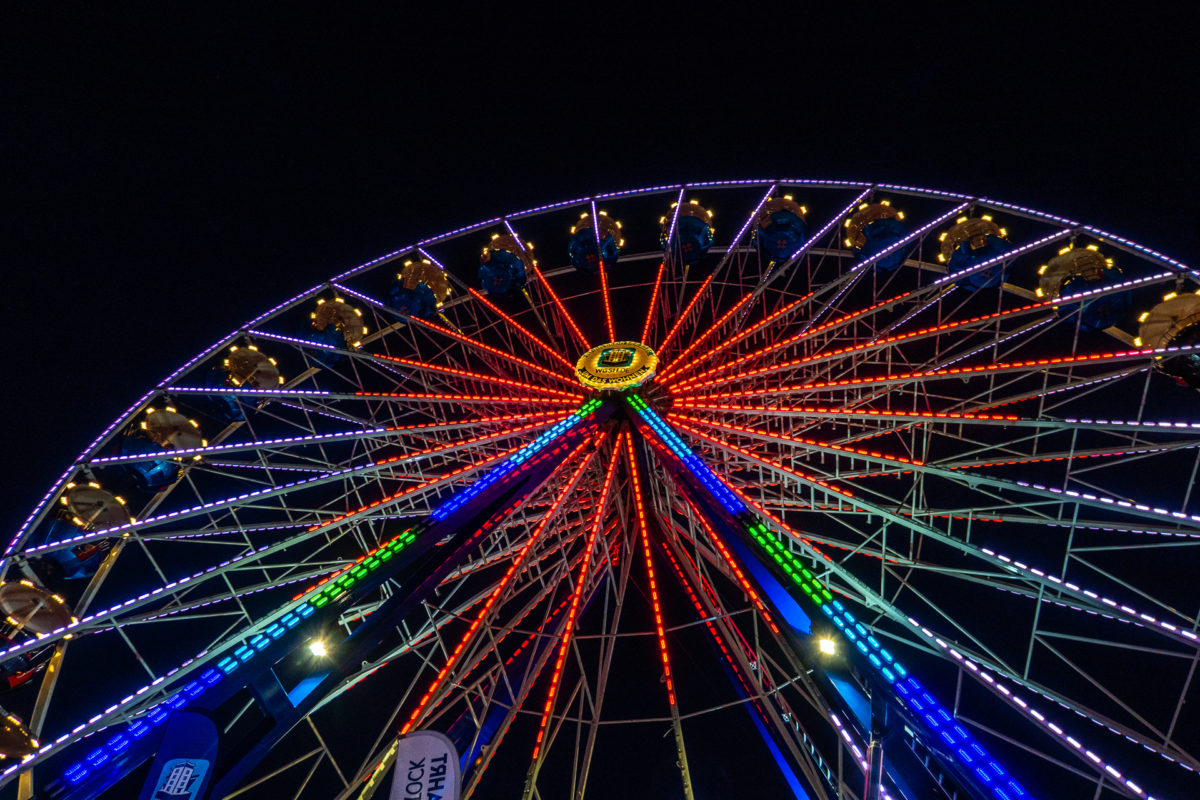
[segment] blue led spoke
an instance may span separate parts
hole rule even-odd
[[[124,733],[118,733],[107,741],[104,746],[88,753],[84,760],[71,765],[64,771],[63,778],[71,785],[77,785],[88,777],[90,770],[106,763],[131,746],[130,738],[139,739],[167,720],[171,711],[180,709],[269,647],[316,611],[315,599],[322,595],[315,593],[282,617],[217,662],[216,667],[205,670],[200,676],[149,710],[143,718],[130,722]],[[602,405],[600,399],[591,399],[505,460],[493,467],[481,478],[443,503],[430,516],[439,521],[467,503],[553,443]],[[330,585],[340,591],[348,589],[394,555],[395,549],[411,543],[417,536],[411,529],[385,546],[376,554],[351,568]]]

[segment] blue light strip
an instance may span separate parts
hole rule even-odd
[[[593,399],[586,402],[575,411],[545,431],[504,461],[491,468],[483,477],[452,497],[433,511],[429,516],[436,521],[441,521],[496,483],[552,442],[565,433],[598,408],[602,401],[598,399]]]
[[[684,443],[669,425],[637,395],[628,395],[626,400],[693,475],[703,483],[729,513],[735,515],[747,512],[748,508]]]
[[[144,714],[65,770],[63,780],[70,786],[77,786],[96,770],[108,763],[169,718],[170,712],[184,707],[277,641],[337,595],[351,587],[370,572],[416,539],[418,532],[408,529],[349,567],[337,579],[319,584],[307,593],[297,606],[227,655],[195,679],[151,708]],[[591,399],[505,460],[494,466],[480,479],[451,497],[429,515],[435,520],[441,521],[529,460],[601,406],[602,400]],[[11,768],[27,766],[27,761]]]
[[[765,526],[737,496],[686,445],[668,424],[664,421],[637,395],[626,397],[628,402],[689,471],[707,488],[762,549],[767,552],[833,623],[839,631],[869,663],[873,669],[896,693],[896,700],[924,720],[929,729],[955,756],[964,768],[972,772],[997,800],[1026,800],[1030,796],[1017,782],[986,750],[879,642],[830,592],[789,550],[780,546]]]

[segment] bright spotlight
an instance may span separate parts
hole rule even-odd
[[[818,645],[820,653],[831,656],[836,654],[836,645],[833,639],[824,637],[819,639]]]
[[[321,640],[317,639],[310,642],[308,648],[312,655],[318,657],[324,657],[328,655],[328,651],[325,643]]]

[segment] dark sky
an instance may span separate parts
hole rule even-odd
[[[487,216],[574,196],[659,182],[740,177],[820,177],[896,181],[987,195],[1086,220],[1191,261],[1200,247],[1192,189],[1196,145],[1194,19],[1158,10],[1152,15],[1027,15],[999,10],[926,14],[903,4],[859,4],[840,16],[818,16],[796,4],[731,4],[724,17],[711,17],[697,4],[659,10],[646,3],[625,11],[600,4],[548,15],[497,3],[479,8],[447,3],[435,11],[353,11],[332,4],[246,3],[200,14],[194,6],[104,8],[65,4],[33,13],[5,11],[2,56],[4,229],[0,253],[10,288],[3,295],[8,380],[0,436],[8,453],[0,486],[0,524],[11,528],[83,445],[150,385],[213,340],[270,305],[340,270],[419,238]]]

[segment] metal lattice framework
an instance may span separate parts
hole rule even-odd
[[[398,734],[425,728],[449,732],[464,755],[464,790],[477,796],[580,797],[614,782],[613,762],[635,746],[674,776],[664,791],[703,796],[718,744],[711,725],[743,725],[767,787],[815,798],[1185,797],[1200,791],[1195,674],[1200,651],[1195,584],[1200,506],[1192,491],[1200,460],[1198,397],[1155,367],[1198,346],[1135,344],[1136,312],[1200,284],[1191,268],[1137,244],[1070,220],[987,199],[906,187],[785,179],[702,183],[597,195],[488,220],[410,246],[324,282],[259,316],[196,356],[137,401],[81,454],[4,547],[5,580],[25,579],[62,594],[78,619],[35,635],[16,626],[2,658],[45,667],[5,701],[39,742],[4,769],[0,783],[18,797],[93,797],[149,760],[162,723],[175,708],[204,708],[248,756],[217,768],[211,796],[370,796],[386,781]],[[621,259],[586,275],[555,256],[521,291],[503,297],[474,291],[479,246],[498,233],[563,253],[569,226],[603,210],[626,223]],[[130,486],[136,465],[168,465],[177,480],[125,491],[133,521],[50,536],[68,483]],[[660,357],[657,376],[634,392],[597,394],[574,379],[575,359],[592,345],[624,339],[646,342]],[[438,314],[415,318],[392,308],[387,289],[404,259],[425,259],[445,271],[453,292]],[[1039,294],[1038,268],[1066,248],[1093,244],[1118,262],[1121,279]],[[964,266],[940,263],[941,233],[983,213],[1006,224],[1007,249]],[[867,255],[842,240],[854,210],[884,197],[906,212],[905,233]],[[166,405],[198,421],[204,443],[138,452],[124,446],[151,409]],[[773,259],[764,247],[763,208],[786,191],[812,208],[807,234],[793,251]],[[706,256],[685,267],[676,227],[679,204],[697,196],[721,226]],[[213,380],[232,346],[272,356],[282,377],[279,386]],[[320,339],[309,322],[318,301],[355,308],[366,333]],[[70,581],[43,569],[52,555],[105,544],[100,566]],[[1081,323],[1080,304],[1131,297],[1129,315],[1100,330]],[[653,223],[665,212],[665,249]]]

